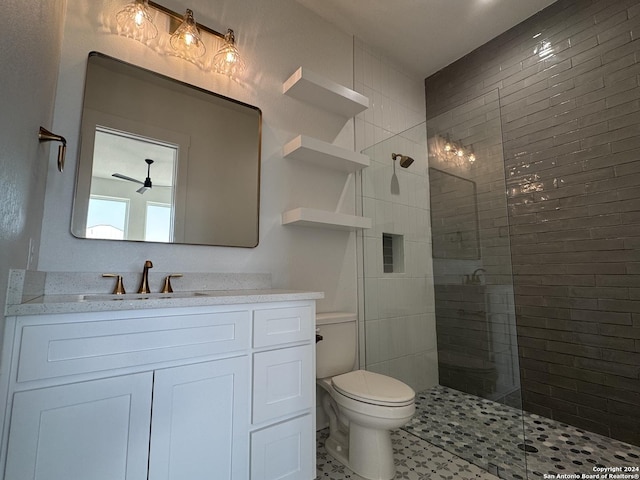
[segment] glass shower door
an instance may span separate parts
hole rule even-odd
[[[373,228],[363,233],[365,361],[366,369],[391,375],[411,385],[417,393],[417,414],[404,430],[504,478],[526,478],[526,472],[512,277],[498,92],[494,91],[470,101],[365,150],[371,159],[371,167],[363,171],[363,215],[373,219]],[[393,154],[409,155],[415,161],[405,169],[393,160]]]

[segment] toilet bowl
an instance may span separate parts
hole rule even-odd
[[[390,430],[403,426],[411,419],[415,411],[415,392],[406,384],[388,376],[363,370],[349,371],[355,360],[355,314],[319,314],[316,324],[323,339],[317,346],[316,360],[320,402],[329,419],[329,435],[325,444],[328,453],[363,478],[374,480],[388,480],[395,477],[395,469],[390,434]]]

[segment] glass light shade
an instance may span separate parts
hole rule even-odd
[[[471,163],[474,163],[476,161],[476,157],[474,153],[472,153],[474,152],[470,153],[468,157],[468,161]]]
[[[453,146],[450,139],[448,133],[445,140],[444,138],[445,143],[444,144],[444,151],[447,152],[447,153],[452,151],[454,147]]]
[[[205,47],[195,22],[192,10],[187,9],[182,23],[171,36],[170,41],[170,45],[178,55],[188,59],[193,59],[198,58],[204,55],[206,51]]]
[[[235,38],[233,30],[229,29],[224,38],[224,44],[215,55],[213,59],[213,66],[214,70],[230,77],[234,77],[240,74],[245,70],[246,66],[235,44]]]
[[[148,0],[135,0],[125,6],[122,10],[117,13],[116,18],[119,34],[136,39],[143,42],[155,38],[158,34],[157,28],[154,24],[149,11]]]

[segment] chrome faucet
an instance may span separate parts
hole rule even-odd
[[[154,266],[150,260],[146,260],[144,264],[143,274],[142,275],[142,279],[139,287],[137,293],[150,293],[148,278],[148,270]]]

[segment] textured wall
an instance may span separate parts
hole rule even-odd
[[[39,247],[45,185],[48,169],[54,162],[49,160],[49,152],[58,153],[55,144],[39,144],[37,138],[39,125],[50,128],[62,37],[62,27],[65,2],[54,0],[3,0],[0,18],[0,29],[2,36],[0,43],[0,64],[4,66],[0,79],[0,103],[2,110],[0,118],[0,231],[0,310],[4,313],[5,297],[9,268],[36,268],[35,257],[29,265],[29,244],[36,253]]]
[[[640,302],[640,186],[640,89],[638,81],[640,70],[640,3],[636,0],[560,0],[547,9],[426,80],[428,118],[434,117],[496,88],[500,96],[502,128],[524,408],[593,431],[640,444]]]

